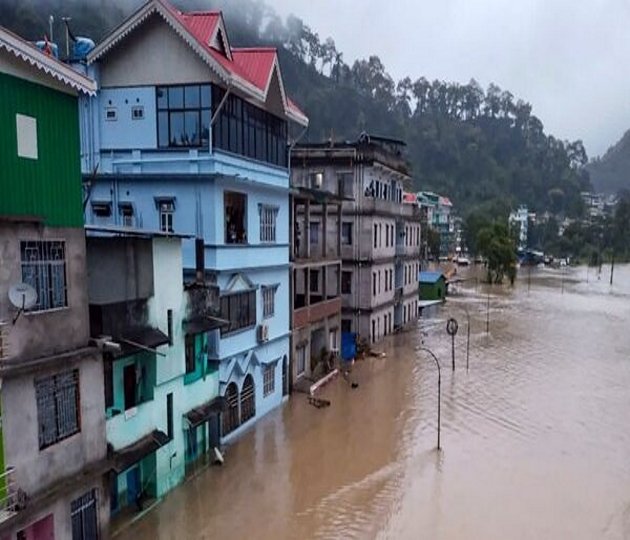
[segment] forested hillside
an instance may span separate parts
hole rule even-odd
[[[630,131],[627,131],[620,140],[605,153],[603,157],[595,159],[588,164],[587,168],[591,176],[593,185],[597,191],[609,194],[615,194],[624,189],[630,189]]]
[[[462,214],[484,203],[505,209],[523,203],[537,211],[549,211],[574,216],[582,211],[579,191],[589,188],[588,174],[584,168],[587,158],[582,142],[561,141],[545,133],[542,122],[532,113],[532,106],[492,84],[486,90],[473,80],[466,84],[408,78],[394,81],[377,55],[348,64],[332,38],[321,39],[303,20],[290,16],[284,21],[262,2],[255,0],[196,0],[174,3],[185,9],[220,8],[224,11],[232,45],[276,45],[281,52],[284,83],[293,97],[310,116],[311,124],[305,140],[316,141],[329,138],[355,139],[362,130],[407,140],[416,189],[431,189],[450,196]],[[4,0],[0,7],[0,23],[30,39],[38,39],[48,30],[48,14],[72,16],[73,33],[90,36],[97,41],[143,1],[101,0]],[[62,27],[57,25],[56,38],[62,34]]]

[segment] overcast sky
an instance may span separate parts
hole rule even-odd
[[[397,80],[405,76],[466,82],[473,77],[485,87],[492,82],[531,103],[535,114],[543,121],[546,131],[562,139],[583,139],[590,158],[601,154],[630,128],[630,0],[288,0],[266,0],[283,17],[293,12],[320,35],[320,40],[332,35],[347,64],[375,53],[380,57],[392,77]]]

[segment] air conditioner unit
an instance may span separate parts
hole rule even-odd
[[[8,323],[0,321],[0,361],[8,360],[9,356],[9,329],[10,327]]]
[[[259,343],[266,342],[269,338],[268,333],[269,335],[269,328],[267,324],[262,324],[258,326],[257,331],[257,339]]]

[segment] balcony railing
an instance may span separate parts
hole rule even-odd
[[[14,478],[15,469],[10,467],[0,474],[0,523],[14,516],[25,504],[26,496],[22,490],[18,486]]]

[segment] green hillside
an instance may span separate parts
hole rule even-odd
[[[587,166],[595,190],[609,194],[615,194],[624,189],[630,189],[630,131],[627,131],[620,140],[605,153],[603,157],[591,161]]]
[[[581,141],[567,142],[546,134],[542,123],[532,112],[532,106],[492,84],[485,90],[473,80],[466,84],[407,78],[400,81],[393,80],[377,55],[347,64],[332,38],[322,39],[304,21],[291,16],[284,20],[259,0],[192,0],[175,3],[186,9],[219,8],[224,10],[229,36],[233,45],[276,45],[280,51],[284,81],[290,93],[311,118],[311,125],[303,141],[317,141],[330,138],[356,139],[362,130],[408,141],[408,156],[413,166],[415,188],[435,190],[451,197],[461,214],[483,205],[505,209],[523,203],[535,210],[575,216],[582,212],[579,192],[590,187],[588,172],[583,168],[588,159]],[[71,15],[74,34],[91,36],[96,41],[141,3],[104,0],[5,0],[0,6],[0,23],[31,39],[39,38],[48,28],[48,14]],[[56,35],[62,35],[62,28],[57,26]]]

